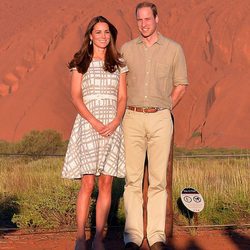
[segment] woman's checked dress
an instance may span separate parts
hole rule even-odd
[[[109,175],[123,178],[125,175],[125,164],[124,141],[123,132],[120,124],[110,137],[103,137],[96,132],[90,124],[78,114],[73,127],[66,154],[62,173],[62,177],[71,179],[80,178],[86,174],[92,174],[98,176],[101,174]],[[107,124],[115,118],[117,110],[117,99],[119,80],[120,74],[128,71],[126,66],[112,73],[103,70],[104,61],[95,60],[91,62],[87,72],[83,75],[82,84],[82,91],[83,101],[91,113],[104,124]]]

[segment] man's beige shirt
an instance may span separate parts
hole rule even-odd
[[[145,46],[140,37],[126,43],[122,46],[121,51],[122,53],[129,71],[127,74],[127,94],[128,98],[127,103],[128,106],[145,107],[154,107],[167,108],[171,110],[172,106],[171,98],[171,94],[174,86],[181,85],[188,85],[186,64],[183,50],[179,44],[159,34],[158,41],[150,47]]]

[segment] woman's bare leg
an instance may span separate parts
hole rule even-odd
[[[85,244],[85,228],[88,217],[89,212],[90,200],[92,192],[93,192],[95,180],[95,176],[93,175],[84,175],[81,180],[81,187],[78,194],[77,201],[76,215],[77,225],[77,235],[76,248],[74,249],[80,250],[84,250],[86,249]]]
[[[98,195],[96,207],[96,232],[94,242],[94,249],[96,250],[100,250],[104,249],[102,241],[104,236],[103,234],[104,232],[104,228],[106,224],[110,208],[111,202],[111,198],[112,186],[113,178],[112,176],[104,175],[100,175],[98,179]]]

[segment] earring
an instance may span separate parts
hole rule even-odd
[[[90,40],[89,44],[92,45],[92,40]]]

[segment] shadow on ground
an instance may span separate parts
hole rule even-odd
[[[17,227],[15,223],[12,222],[12,219],[14,214],[18,214],[20,211],[20,207],[18,203],[18,200],[16,196],[0,196],[0,226],[1,228],[6,227],[13,227],[11,228]]]
[[[13,233],[13,230],[9,231],[8,228],[17,228],[17,226],[16,224],[12,222],[12,217],[13,219],[14,214],[18,214],[20,211],[20,207],[18,203],[18,200],[16,196],[4,196],[0,195],[0,235],[3,234],[5,234],[12,231]]]
[[[250,249],[250,237],[249,237],[246,235],[244,235],[244,230],[242,230],[242,233],[240,233],[234,230],[233,228],[229,228],[229,229],[224,230],[225,235],[227,235],[231,241],[235,246],[238,250],[245,250]]]

